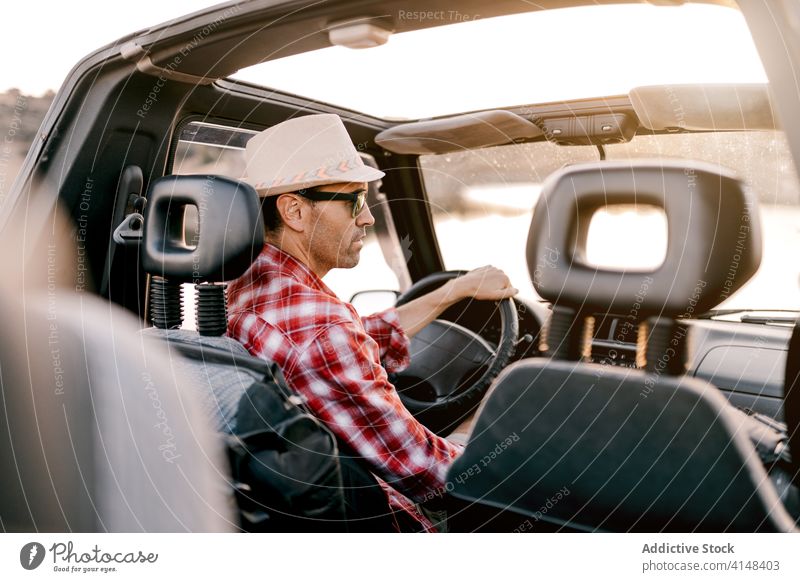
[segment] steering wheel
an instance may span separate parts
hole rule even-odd
[[[395,386],[404,405],[420,422],[438,434],[447,434],[475,410],[494,379],[508,363],[515,350],[519,328],[516,306],[512,298],[508,298],[495,303],[499,309],[501,322],[501,338],[496,349],[476,333],[458,324],[439,319],[434,320],[410,339],[410,366],[401,372],[390,374],[390,380]],[[466,271],[444,271],[431,274],[421,279],[399,296],[396,305],[400,306],[437,288],[446,282],[466,273]],[[466,299],[467,309],[474,299]]]

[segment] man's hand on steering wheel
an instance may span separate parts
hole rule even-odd
[[[464,299],[489,300],[501,300],[510,298],[517,294],[518,290],[511,286],[509,278],[503,271],[492,266],[486,266],[467,272],[451,272],[445,283],[439,287],[419,289],[416,285],[410,289],[411,295],[403,294],[405,301],[398,301],[397,306],[401,326],[409,337],[416,335],[419,331],[427,326],[449,307]],[[423,292],[414,292],[413,289],[418,289]]]
[[[519,291],[510,285],[508,277],[496,267],[486,266],[469,272],[449,271],[430,274],[415,283],[398,298],[397,305],[403,327],[411,338],[410,348],[411,362],[407,369],[390,375],[390,379],[395,386],[404,405],[421,422],[438,434],[448,434],[475,410],[493,380],[509,362],[515,349],[519,327],[516,308],[512,298]],[[448,307],[467,299],[466,310],[471,308],[473,300],[495,302],[501,325],[499,344],[494,348],[477,333],[458,324],[436,318]]]
[[[491,265],[487,265],[473,270],[457,278],[451,280],[448,284],[452,286],[452,291],[455,299],[472,298],[480,300],[499,300],[515,296],[519,291],[512,286],[508,277],[503,271]]]

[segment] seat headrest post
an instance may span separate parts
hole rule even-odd
[[[204,283],[195,285],[196,295],[196,323],[198,332],[202,336],[220,336],[226,333],[227,327],[226,284],[212,284]]]
[[[547,355],[555,359],[573,361],[589,361],[592,337],[594,325],[594,318],[585,316],[571,308],[555,305],[552,310],[552,314],[545,327],[540,346],[540,350]]]
[[[150,319],[155,327],[161,329],[173,329],[180,328],[183,322],[182,295],[182,289],[180,284],[169,281],[162,276],[152,275],[150,279],[149,295]]]
[[[684,323],[663,317],[651,317],[646,322],[648,330],[645,349],[646,369],[649,373],[676,376],[683,375],[689,367],[689,347],[688,343],[689,327]]]

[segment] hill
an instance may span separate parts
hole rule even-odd
[[[27,96],[14,88],[4,93],[0,93],[0,205],[10,188],[41,125],[42,121],[52,102],[54,95],[51,91],[41,97]]]

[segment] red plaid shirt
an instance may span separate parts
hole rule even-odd
[[[351,304],[342,301],[304,264],[272,245],[266,244],[261,254],[245,274],[230,285],[228,293],[229,313],[229,335],[244,345],[251,354],[276,362],[292,388],[304,398],[309,409],[369,464],[374,474],[392,487],[385,487],[391,508],[408,512],[428,529],[432,526],[399,491],[418,502],[443,491],[446,471],[462,448],[435,435],[414,419],[402,404],[394,387],[388,380],[387,373],[404,369],[409,363],[408,339],[400,326],[397,311],[393,308],[362,319]]]

